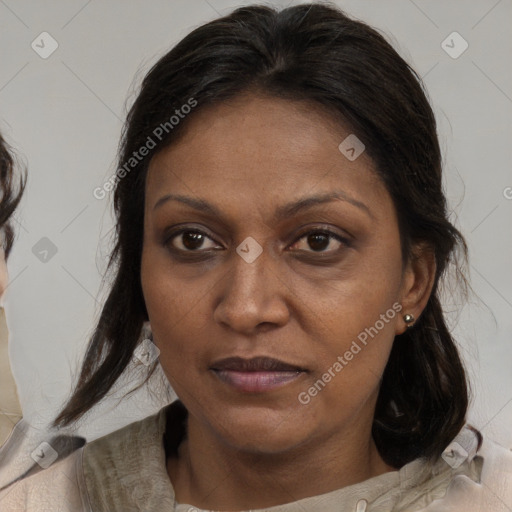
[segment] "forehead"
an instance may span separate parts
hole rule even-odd
[[[309,192],[323,192],[339,189],[354,197],[381,204],[387,193],[383,184],[376,174],[374,162],[364,151],[356,160],[350,160],[339,148],[340,143],[352,135],[350,130],[314,104],[260,96],[250,95],[199,110],[187,121],[186,130],[178,140],[155,155],[150,163],[146,185],[146,198],[151,201],[164,192],[193,193],[232,202],[239,198],[252,199],[260,205],[278,198],[302,196]]]

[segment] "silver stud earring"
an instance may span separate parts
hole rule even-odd
[[[411,328],[414,323],[415,319],[413,315],[411,314],[405,314],[403,317],[404,321],[407,325],[408,329],[410,326]]]

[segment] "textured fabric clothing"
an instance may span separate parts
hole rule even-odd
[[[166,470],[167,455],[175,452],[185,434],[186,412],[180,401],[176,401],[155,414],[96,440],[75,451],[65,459],[34,475],[12,485],[0,494],[0,511],[5,512],[61,512],[132,512],[204,512],[191,504],[177,503],[172,485]],[[512,508],[512,452],[485,439],[477,451],[478,437],[468,428],[464,428],[434,465],[419,459],[415,460],[396,471],[386,473],[368,480],[324,494],[250,512],[418,512],[491,512],[509,512]]]
[[[85,439],[81,438],[61,435],[57,432],[53,434],[33,427],[23,418],[15,381],[12,374],[8,352],[8,331],[4,308],[0,306],[0,490],[11,483],[41,470],[41,468],[30,455],[43,442],[49,441],[58,453],[58,460],[63,459],[72,452],[85,444]],[[0,503],[0,512],[2,508]]]
[[[0,491],[15,482],[42,471],[46,465],[43,460],[40,465],[36,454],[48,455],[41,447],[50,445],[56,453],[56,459],[46,459],[51,465],[63,459],[86,443],[85,438],[60,434],[57,429],[43,429],[35,428],[22,418],[15,426],[6,442],[0,448]]]
[[[22,414],[17,392],[16,385],[11,370],[8,352],[8,331],[6,321],[4,308],[0,306],[0,448],[7,439],[11,433],[15,424],[21,419]]]

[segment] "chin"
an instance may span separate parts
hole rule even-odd
[[[214,428],[221,439],[232,447],[243,451],[262,454],[277,454],[285,452],[302,443],[310,436],[309,429],[302,416],[300,424],[295,415],[289,411],[280,411],[264,410],[256,408],[241,408],[232,410],[224,410],[222,414],[222,424],[220,428]]]

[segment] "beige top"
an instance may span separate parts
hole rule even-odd
[[[0,448],[9,436],[14,426],[21,418],[22,414],[17,392],[16,385],[11,371],[8,350],[8,331],[6,323],[5,312],[4,308],[0,306]]]
[[[0,508],[1,512],[27,511],[98,512],[129,511],[160,512],[205,512],[189,504],[178,504],[166,470],[167,454],[175,450],[185,434],[186,412],[179,401],[161,409],[158,413],[98,439],[77,450],[65,459],[34,475],[12,485],[0,494]],[[485,439],[476,454],[477,440],[473,431],[465,427],[433,466],[418,459],[393,472],[389,472],[357,484],[317,496],[252,512],[413,512],[417,511],[430,512],[510,512],[512,508],[512,452]]]

